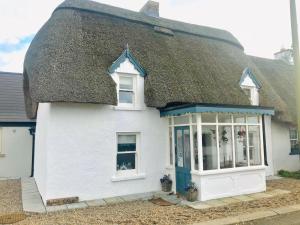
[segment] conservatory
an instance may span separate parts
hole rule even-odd
[[[202,201],[206,200],[265,191],[266,187],[265,176],[263,118],[264,115],[271,115],[275,112],[271,108],[251,107],[244,108],[236,107],[215,107],[199,105],[191,105],[187,106],[174,107],[161,110],[161,117],[167,117],[169,126],[168,134],[169,138],[168,159],[168,163],[167,172],[172,175],[174,182],[174,191],[184,194],[186,187],[191,181],[195,183],[198,188],[198,199]]]

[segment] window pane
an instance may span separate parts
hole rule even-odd
[[[195,117],[197,117],[194,113],[192,116],[192,123],[197,123],[197,118]]]
[[[217,169],[218,167],[217,149],[216,134],[216,126],[202,126],[202,136],[203,156],[203,168],[204,170],[208,170]]]
[[[117,170],[128,170],[135,169],[135,153],[126,153],[124,154],[118,154],[117,157]]]
[[[184,167],[190,169],[191,169],[191,156],[190,139],[190,129],[184,129],[183,133],[184,137],[183,135],[184,152]]]
[[[193,151],[194,157],[194,169],[197,170],[199,169],[198,151],[198,147],[197,134],[197,126],[192,126],[193,137],[193,141],[194,153]]]
[[[176,130],[176,140],[177,138],[176,143],[176,148],[177,166],[179,167],[183,167],[184,163],[183,149],[182,134],[182,130]]]
[[[290,139],[292,139],[296,140],[297,138],[297,130],[292,128],[290,130]]]
[[[252,124],[258,124],[259,123],[259,119],[258,116],[248,116],[247,119],[247,123]]]
[[[168,121],[169,125],[172,125],[172,118],[168,118]]]
[[[173,145],[172,132],[172,128],[169,128],[169,158],[170,156],[169,161],[170,165],[173,165]]]
[[[118,135],[118,152],[132,151],[136,151],[136,135]]]
[[[245,116],[244,115],[236,114],[234,116],[233,114],[234,122],[237,123],[245,123],[246,121]]]
[[[247,157],[247,140],[246,127],[244,126],[234,126],[234,130],[235,146],[235,155],[236,167],[239,167],[248,166]]]
[[[174,117],[174,124],[178,125],[179,124],[189,124],[189,116],[181,116],[179,117]]]
[[[216,121],[216,114],[214,113],[202,113],[201,115],[202,123],[215,123]]]
[[[131,77],[124,77],[120,76],[119,83],[120,81],[119,87],[120,85],[120,89],[124,89],[131,90],[133,89],[133,78]]]
[[[260,138],[260,131],[259,126],[250,126],[248,127],[249,139],[249,149],[250,165],[261,165],[261,157]]]
[[[219,145],[220,163],[220,168],[232,168],[233,166],[233,157],[232,138],[232,130],[231,126],[219,126]]]
[[[132,104],[133,102],[133,92],[127,91],[119,91],[119,102],[121,103],[125,103]]]
[[[218,114],[218,122],[221,123],[232,123],[231,119],[231,115],[229,114],[223,113],[225,114]]]
[[[293,149],[298,148],[298,141],[296,140],[291,140],[291,148]]]

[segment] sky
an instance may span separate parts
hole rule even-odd
[[[273,58],[273,54],[283,48],[290,48],[292,43],[291,38],[290,18],[289,9],[289,0],[157,0],[160,4],[160,16],[166,18],[207,26],[228,30],[239,40],[244,47],[247,54],[268,58]],[[23,68],[23,63],[26,52],[34,36],[43,25],[50,17],[53,10],[64,0],[0,0],[0,71],[18,72],[22,72]],[[137,11],[144,5],[147,0],[95,0],[99,2],[136,11]],[[298,23],[300,26],[300,0],[296,0],[297,7]]]

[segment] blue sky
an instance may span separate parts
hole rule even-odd
[[[291,38],[289,10],[289,0],[203,0],[158,0],[160,3],[160,13],[162,17],[178,20],[190,23],[214,27],[230,31],[242,44],[245,48],[245,53],[263,57],[272,58],[274,52],[278,51],[283,47],[287,48],[291,46]],[[64,0],[0,0],[0,71],[5,71],[22,72],[23,68],[23,60],[30,43],[36,33],[51,15],[56,6]],[[144,4],[147,0],[96,0],[99,2],[138,11]],[[297,2],[298,16],[298,21],[300,17],[300,2]]]

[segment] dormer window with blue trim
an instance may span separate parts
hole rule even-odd
[[[127,44],[126,49],[122,53],[117,60],[113,62],[108,71],[117,85],[118,105],[115,109],[126,110],[139,110],[145,107],[144,100],[144,77],[146,74],[145,70],[144,70],[130,51]]]
[[[258,81],[255,77],[250,68],[246,67],[248,68],[244,69],[244,70],[239,83],[246,96],[248,97],[251,104],[252,105],[259,105],[259,90],[261,87],[260,83]]]

